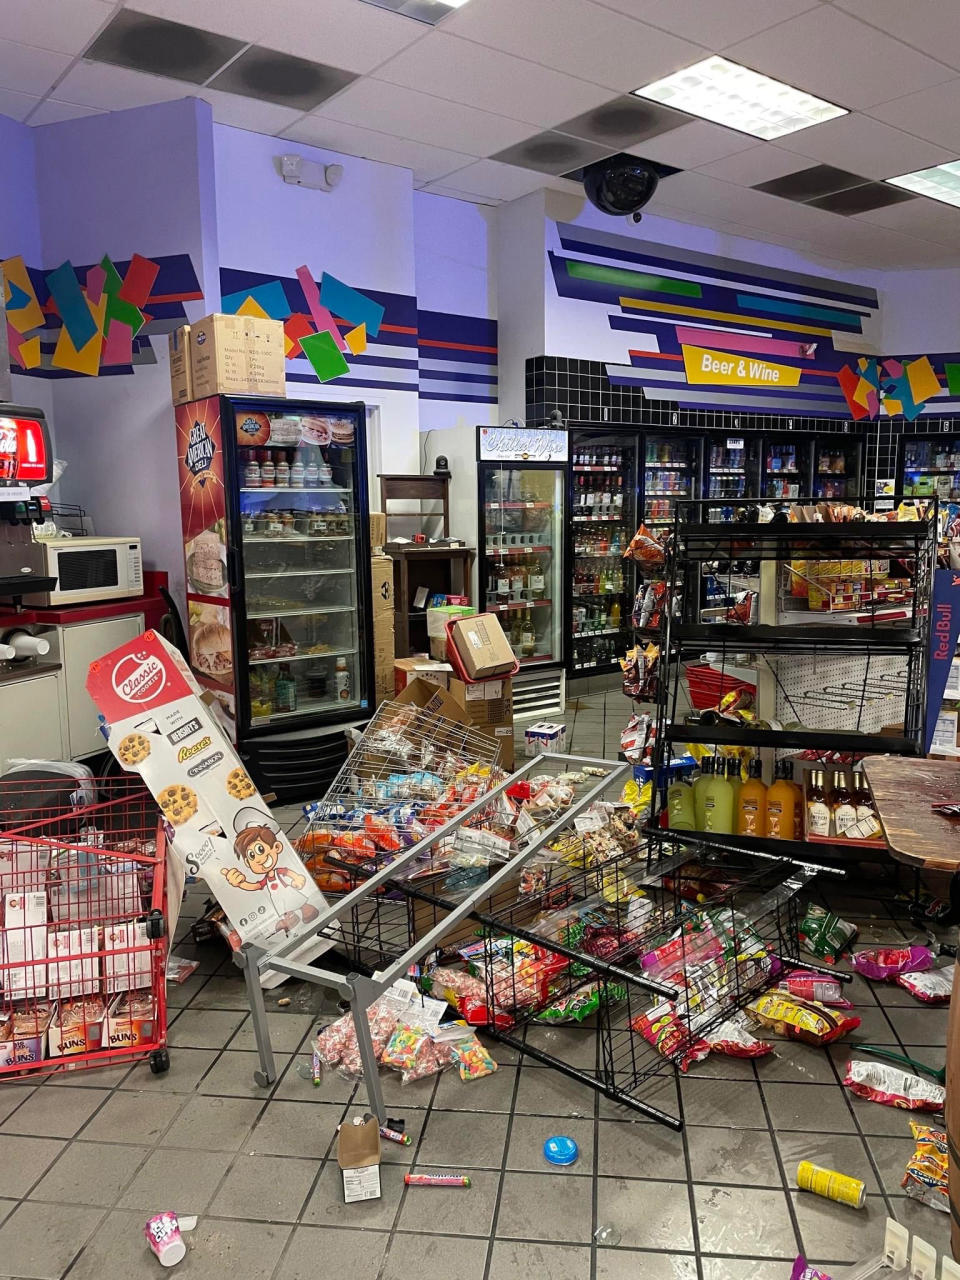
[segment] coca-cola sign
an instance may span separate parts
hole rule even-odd
[[[121,659],[114,670],[112,677],[113,688],[118,697],[130,703],[147,703],[160,694],[166,682],[166,672],[162,663],[156,656],[148,654],[131,654]]]

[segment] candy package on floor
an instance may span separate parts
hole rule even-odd
[[[627,989],[612,981],[601,982],[592,980],[560,999],[537,1014],[536,1021],[556,1024],[574,1022],[581,1023],[599,1010],[603,1001],[620,1002],[627,998]]]
[[[746,1024],[743,1012],[739,1012],[705,1035],[712,1052],[740,1058],[753,1058],[765,1056],[775,1052],[773,1045],[752,1035]]]
[[[796,1259],[788,1280],[832,1280],[829,1274],[806,1263],[805,1257],[801,1255]]]
[[[691,1064],[707,1057],[710,1052],[710,1046],[706,1041],[695,1036],[679,1017],[672,1002],[664,1001],[642,1014],[637,1016],[630,1023],[631,1029],[641,1035],[662,1056],[674,1062],[681,1072],[687,1072]]]
[[[404,1022],[398,1022],[380,1057],[381,1065],[403,1071],[411,1068],[420,1049],[428,1039],[427,1033],[420,1028],[409,1025]]]
[[[482,1078],[497,1071],[499,1066],[474,1033],[455,1041],[452,1046],[455,1061],[458,1067],[461,1080],[468,1081]]]
[[[931,1081],[887,1064],[876,1061],[850,1060],[843,1083],[857,1095],[882,1104],[908,1110],[942,1111],[946,1095],[945,1088]]]
[[[804,1000],[779,991],[772,991],[757,998],[746,1006],[746,1011],[752,1020],[778,1034],[819,1047],[829,1044],[860,1026],[860,1019],[832,1009],[814,1000]]]
[[[944,1212],[950,1213],[948,1174],[948,1141],[945,1131],[911,1122],[910,1126],[917,1147],[907,1164],[901,1185],[907,1195]]]
[[[349,1012],[322,1030],[317,1037],[316,1050],[321,1063],[327,1067],[339,1066],[345,1074],[362,1075],[362,1065],[352,1012]],[[382,999],[370,1007],[367,1012],[374,1052],[378,1059],[386,1046],[397,1024],[397,1011]]]
[[[913,972],[901,974],[895,979],[896,983],[908,991],[918,999],[926,1003],[937,1004],[949,1003],[953,991],[954,965],[946,968],[933,969],[926,972]]]
[[[854,924],[844,921],[834,914],[815,904],[809,904],[799,928],[799,940],[804,950],[829,964],[835,963],[858,934],[858,929]]]
[[[851,963],[856,972],[869,979],[876,981],[895,981],[901,974],[922,972],[933,968],[935,961],[934,953],[926,946],[907,946],[898,948],[882,948],[862,950],[851,955]]]

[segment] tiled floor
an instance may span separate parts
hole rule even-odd
[[[949,1217],[904,1198],[899,1182],[911,1147],[907,1114],[853,1098],[839,1083],[857,1041],[897,1045],[924,1062],[943,1063],[946,1012],[919,1005],[903,990],[852,983],[863,1028],[829,1052],[777,1040],[777,1056],[754,1063],[714,1056],[670,1089],[687,1126],[681,1136],[617,1107],[575,1082],[493,1045],[501,1069],[492,1077],[466,1084],[449,1075],[403,1087],[394,1076],[384,1080],[388,1112],[405,1119],[411,1147],[384,1146],[382,1199],[345,1207],[333,1153],[337,1124],[365,1106],[363,1088],[328,1073],[318,1089],[302,1075],[317,1014],[317,990],[289,986],[271,994],[273,1042],[282,1074],[272,1089],[253,1084],[254,1045],[239,973],[216,944],[195,949],[201,970],[172,993],[171,1072],[153,1077],[146,1065],[56,1078],[40,1085],[10,1083],[0,1089],[0,1277],[115,1280],[160,1274],[141,1234],[147,1214],[169,1208],[201,1218],[179,1273],[227,1280],[410,1280],[785,1280],[797,1251],[828,1264],[846,1264],[878,1249],[885,1215],[892,1214],[945,1250]],[[876,885],[867,881],[830,894],[832,904],[874,940],[895,942],[915,935],[905,917],[878,903]],[[865,1179],[867,1206],[859,1212],[794,1190],[796,1165],[803,1157]],[[570,715],[570,749],[595,754],[613,750],[623,717],[623,700],[608,694]],[[590,1030],[535,1028],[528,1035],[576,1060],[595,1051]],[[473,1181],[470,1190],[404,1188],[407,1168],[466,1170]],[[580,1160],[567,1170],[553,1170],[542,1158],[542,1143],[555,1133],[567,1133],[580,1143]],[[617,1247],[596,1247],[593,1235],[607,1225],[620,1237]],[[193,893],[186,911],[197,910],[202,895]]]

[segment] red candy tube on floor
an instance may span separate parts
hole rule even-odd
[[[405,1146],[411,1145],[412,1140],[409,1134],[402,1133],[382,1125],[379,1129],[380,1137],[385,1140]]]
[[[469,1188],[471,1184],[470,1176],[460,1175],[416,1174],[407,1173],[404,1177],[405,1185],[410,1186],[433,1187],[456,1187]]]

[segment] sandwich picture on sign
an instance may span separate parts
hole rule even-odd
[[[233,846],[239,865],[221,868],[221,873],[233,888],[259,895],[260,904],[277,916],[276,932],[290,932],[301,920],[306,924],[317,918],[320,912],[308,899],[308,894],[303,892],[308,883],[305,875],[298,871],[277,865],[285,846],[280,834],[279,824],[270,814],[249,806],[238,809],[234,819],[235,840]],[[301,899],[301,906],[291,906],[291,900]]]

